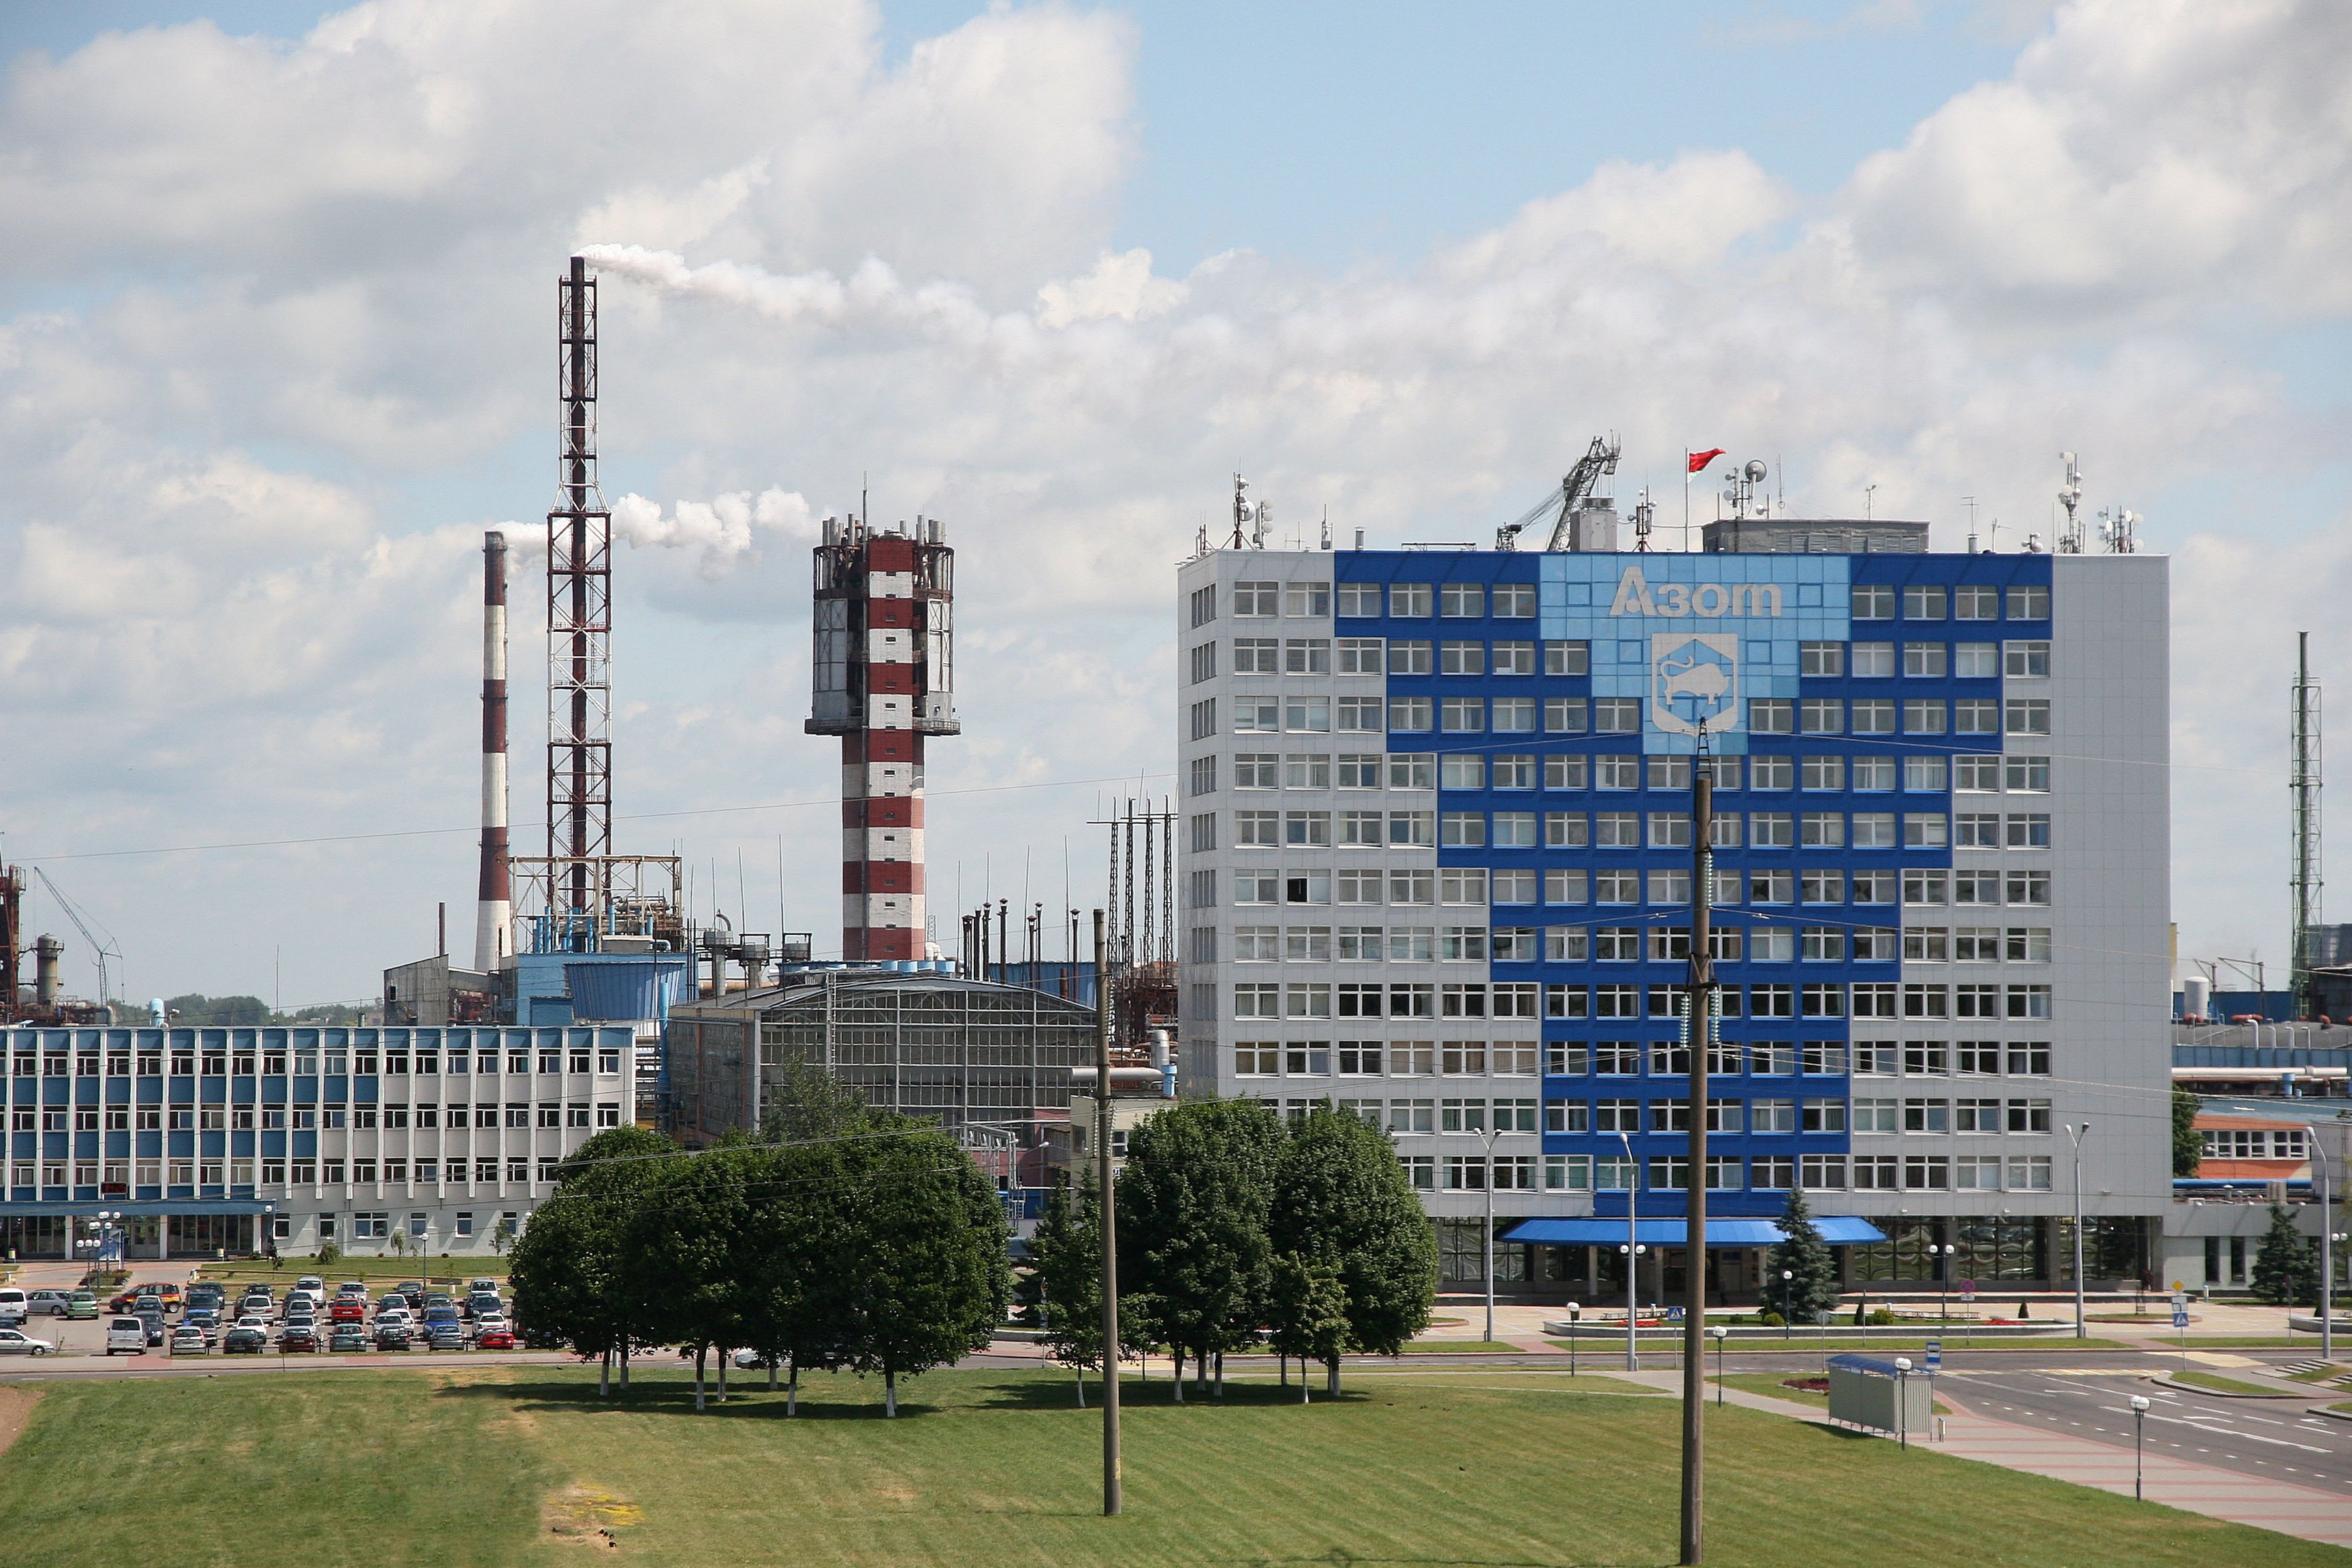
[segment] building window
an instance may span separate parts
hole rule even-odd
[[[2045,621],[2050,617],[2049,589],[2032,585],[2009,588],[2007,594],[2007,616],[2011,621]]]
[[[1440,614],[1447,618],[1476,619],[1485,615],[1485,585],[1471,583],[1447,583],[1440,589]]]
[[[1946,617],[1946,591],[1941,585],[1909,585],[1903,590],[1903,617],[1908,621],[1943,621]]]
[[[1389,587],[1389,613],[1391,618],[1427,618],[1432,614],[1433,601],[1432,584],[1397,583]]]
[[[1864,584],[1851,587],[1851,618],[1857,621],[1887,621],[1895,618],[1895,589],[1890,585]]]

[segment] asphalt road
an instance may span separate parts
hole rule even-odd
[[[2294,1400],[2232,1399],[2168,1389],[2127,1373],[2088,1372],[2070,1376],[2021,1367],[1998,1372],[1972,1370],[1945,1380],[1939,1393],[1948,1402],[1979,1415],[2030,1427],[2043,1427],[2128,1450],[2134,1446],[2134,1420],[2128,1399],[2137,1393],[2151,1401],[2146,1418],[2146,1451],[2352,1496],[2352,1423],[2307,1415]]]

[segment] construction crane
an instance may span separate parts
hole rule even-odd
[[[1557,489],[1515,521],[1497,528],[1495,549],[1507,552],[1516,550],[1517,535],[1549,515],[1554,517],[1546,549],[1558,552],[1568,545],[1571,517],[1602,476],[1614,473],[1622,444],[1613,435],[1594,436],[1586,453],[1580,457]]]
[[[108,960],[110,956],[119,962],[123,958],[120,949],[110,939],[101,942],[72,903],[68,899],[41,868],[36,865],[32,869],[50,895],[89,946],[100,970],[100,983],[99,1001],[102,1004],[110,1002],[111,995]]]

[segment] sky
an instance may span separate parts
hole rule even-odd
[[[838,946],[836,753],[807,735],[807,549],[824,516],[940,517],[959,550],[960,737],[930,747],[929,887],[945,946],[982,895],[1097,902],[1105,803],[1170,788],[1176,719],[1173,566],[1244,472],[1284,537],[1324,516],[1375,543],[1483,535],[1537,499],[1596,432],[1622,432],[1621,494],[1654,486],[1672,520],[1681,451],[1719,446],[1770,463],[1792,512],[1925,517],[1947,549],[1976,521],[1995,549],[2053,534],[2061,449],[2081,454],[2087,513],[2127,506],[2173,567],[2174,904],[2183,959],[2286,953],[2286,710],[2296,628],[2326,681],[2352,653],[2344,423],[2352,298],[2352,10],[2323,0],[1831,0],[1812,5],[962,4],[90,0],[0,9],[0,855],[40,866],[105,942],[118,996],[255,992],[289,1006],[373,997],[383,967],[431,952],[438,901],[465,951],[474,888],[480,533],[503,527],[517,544],[514,819],[519,847],[542,832],[536,543],[553,489],[552,280],[583,250],[603,279],[603,486],[615,514],[615,838],[621,850],[686,857],[698,910]],[[68,939],[68,984],[96,991],[90,946],[37,883],[27,921]]]

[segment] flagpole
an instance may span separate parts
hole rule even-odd
[[[1690,490],[1689,480],[1692,468],[1690,449],[1684,450],[1684,472],[1683,478],[1684,498],[1682,537],[1682,549],[1688,554],[1688,536],[1690,521]]]

